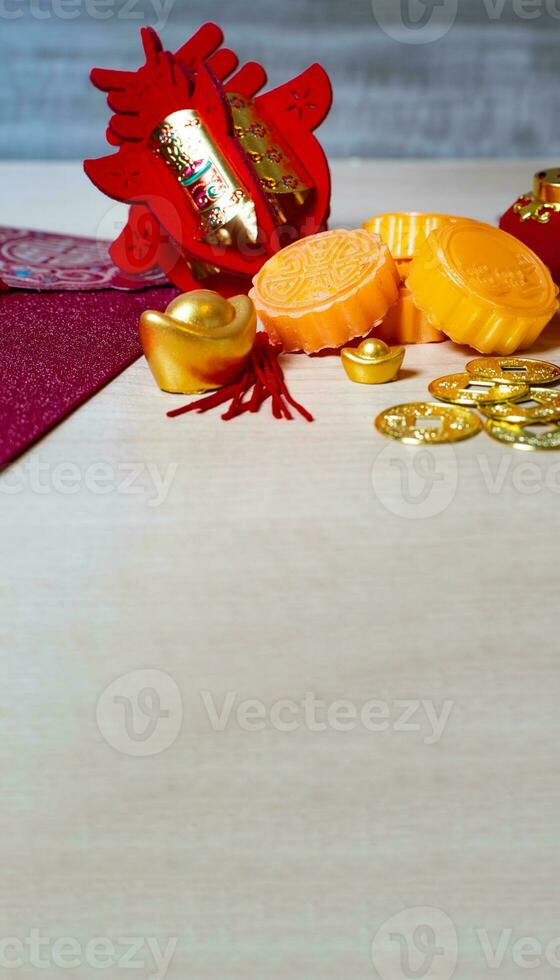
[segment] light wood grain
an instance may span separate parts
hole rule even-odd
[[[414,452],[386,442],[372,428],[376,413],[394,403],[424,398],[431,378],[462,368],[469,353],[448,343],[408,349],[402,380],[375,389],[349,384],[337,358],[288,357],[284,368],[294,394],[317,415],[315,424],[274,422],[266,413],[225,424],[215,415],[168,420],[164,412],[176,400],[158,391],[143,359],[108,386],[2,476],[0,497],[3,682],[0,697],[0,766],[3,773],[0,906],[1,936],[26,936],[34,926],[47,936],[179,939],[169,979],[371,980],[370,941],[383,920],[407,906],[435,906],[448,912],[460,936],[457,978],[511,977],[511,958],[491,972],[474,931],[485,927],[495,944],[503,927],[547,941],[560,932],[556,900],[558,874],[558,547],[560,456],[507,452],[484,435],[434,456],[433,515],[417,519],[399,481],[426,472]],[[492,220],[525,185],[539,160],[520,165],[355,163],[334,166],[334,224],[352,226],[374,211],[393,208],[436,208]],[[181,731],[166,752],[137,759],[109,746],[96,722],[96,702],[111,681],[143,667],[167,672],[181,691],[184,715]],[[200,697],[207,690],[220,703],[229,691],[270,706],[283,697],[300,702],[308,691],[324,701],[383,699],[391,715],[387,731],[280,731],[267,722],[264,732],[245,731],[233,718],[223,731],[214,731]],[[8,223],[94,233],[107,207],[73,165],[3,166],[0,179],[11,190],[1,218]],[[157,507],[148,480],[140,495],[95,492],[99,462],[114,481],[124,465],[177,467],[168,495]],[[395,731],[401,699],[453,702],[448,724],[436,744],[425,744],[426,731]],[[77,468],[80,486],[74,495],[57,490],[61,462]],[[560,360],[560,331],[555,325],[543,337],[536,352]],[[100,972],[83,964],[76,977],[95,978]],[[32,980],[38,972],[27,963],[16,975]],[[558,972],[545,962],[537,976],[551,979]],[[58,979],[61,970],[50,966],[42,976]]]

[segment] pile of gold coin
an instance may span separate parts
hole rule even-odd
[[[464,372],[445,376],[430,382],[429,391],[439,401],[402,404],[386,410],[377,417],[374,424],[380,433],[408,445],[421,445],[456,442],[478,434],[483,429],[494,439],[519,450],[539,450],[560,449],[560,389],[548,387],[560,382],[560,367],[550,362],[522,357],[480,357],[468,362]],[[473,409],[477,409],[485,418],[484,424]]]

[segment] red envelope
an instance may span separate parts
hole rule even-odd
[[[158,285],[165,285],[169,281],[158,268],[136,275],[124,273],[114,265],[109,256],[108,248],[110,243],[89,238],[29,230],[0,227],[0,281],[6,287],[22,289],[55,290],[94,290],[111,288],[136,290]]]
[[[0,467],[10,462],[139,357],[142,352],[138,335],[138,316],[147,308],[165,308],[178,291],[170,286],[144,288],[152,283],[166,281],[160,272],[142,277],[125,276],[109,261],[106,244],[86,239],[0,229],[0,277],[7,286],[19,286],[0,293]],[[39,292],[30,291],[30,286],[44,290]]]
[[[142,353],[138,335],[138,316],[147,308],[165,308],[177,293],[176,289],[169,287],[139,292],[110,290],[83,292],[38,293],[14,291],[0,295],[0,467],[10,462],[139,357]]]

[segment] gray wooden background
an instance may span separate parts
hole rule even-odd
[[[415,157],[531,156],[560,157],[560,0],[439,0],[444,7],[434,8],[434,0],[191,0],[0,0],[0,158],[79,158],[103,153],[107,111],[102,96],[89,85],[88,74],[91,65],[134,68],[140,63],[139,26],[145,22],[162,27],[161,3],[172,6],[160,33],[170,50],[176,47],[201,23],[212,18],[224,26],[229,44],[244,58],[262,60],[273,83],[282,82],[314,60],[321,60],[332,77],[336,97],[332,113],[320,136],[330,156]],[[412,18],[447,15],[458,4],[457,18],[446,35],[431,43],[403,43],[388,36],[409,3]],[[380,19],[389,18],[389,34],[376,23],[372,6]],[[421,39],[421,31],[408,31],[407,38]]]

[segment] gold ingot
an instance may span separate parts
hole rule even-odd
[[[478,434],[482,428],[482,421],[476,413],[465,408],[428,402],[419,402],[398,405],[384,411],[375,419],[375,426],[381,434],[407,445],[429,445],[459,442]]]
[[[183,294],[173,300],[164,313],[148,310],[141,315],[139,327],[141,344],[157,384],[162,390],[175,393],[193,394],[219,388],[233,381],[241,374],[253,347],[257,328],[256,313],[252,302],[245,294],[226,300],[213,291],[202,289]]]
[[[560,367],[553,363],[542,360],[520,357],[483,357],[470,360],[466,366],[466,371],[476,379],[498,381],[502,383],[513,383],[517,382],[532,385],[552,384],[560,379]]]
[[[341,352],[341,361],[348,377],[354,382],[365,384],[382,384],[395,379],[404,359],[405,348],[401,346],[391,348],[381,340],[375,338],[371,338],[364,341],[356,348],[344,348]]]
[[[481,411],[487,418],[521,426],[539,422],[544,423],[560,420],[560,391],[541,388],[531,387],[527,401],[536,401],[537,405],[524,407],[523,403],[515,403],[506,402],[480,407]]]
[[[514,425],[499,421],[488,419],[485,424],[485,431],[494,439],[515,449],[524,451],[555,450],[560,449],[560,425],[552,424],[552,428],[545,423],[535,423],[543,425],[543,431],[538,433],[533,432],[521,425]]]
[[[431,382],[429,386],[430,393],[440,400],[454,404],[475,407],[487,404],[509,401],[517,401],[527,397],[529,390],[528,385],[519,383],[502,384],[490,380],[475,378],[465,372],[445,376]],[[483,391],[470,387],[474,385],[484,387]]]

